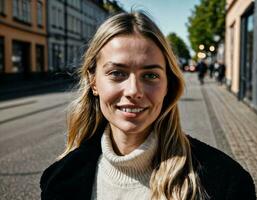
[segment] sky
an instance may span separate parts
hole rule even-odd
[[[122,7],[127,11],[131,11],[131,8],[142,9],[150,13],[153,19],[157,24],[164,34],[165,36],[172,32],[174,32],[183,39],[188,46],[190,48],[190,43],[188,37],[187,29],[186,24],[188,21],[188,17],[190,16],[195,5],[199,4],[200,0],[117,0]],[[190,51],[192,52],[191,48]]]

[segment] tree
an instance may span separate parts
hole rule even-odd
[[[216,48],[220,42],[224,40],[225,26],[225,8],[226,0],[201,0],[200,4],[195,6],[191,16],[188,19],[187,27],[189,34],[189,39],[193,50],[197,53],[200,43],[207,47],[209,47],[212,45]]]
[[[123,8],[122,7],[121,5],[120,7],[120,3],[116,0],[105,0],[103,5],[106,10],[111,14],[120,13],[120,12],[124,12]]]
[[[169,33],[171,34],[168,34],[167,38],[170,43],[172,48],[174,52],[180,60],[181,59],[186,60],[186,62],[189,58],[190,60],[190,53],[187,46],[183,40],[184,39],[182,39],[174,33]]]

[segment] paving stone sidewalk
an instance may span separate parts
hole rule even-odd
[[[201,88],[202,93],[206,103],[214,135],[216,139],[217,147],[225,152],[231,156],[241,164],[245,169],[249,171],[253,178],[255,183],[256,189],[257,191],[257,114],[250,108],[242,102],[237,100],[236,96],[229,92],[224,85],[222,86],[218,85],[215,81],[208,78],[206,78],[206,82]]]

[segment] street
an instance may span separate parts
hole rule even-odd
[[[75,92],[65,91],[57,91],[18,99],[0,102],[0,194],[1,200],[35,200],[40,199],[40,195],[39,180],[43,170],[52,163],[64,148],[65,140],[65,131],[66,127],[65,122],[67,106],[74,96]],[[179,103],[182,125],[185,133],[190,135],[213,146],[222,150],[234,158],[243,165],[243,167],[251,173],[256,183],[257,179],[257,142],[256,137],[257,123],[257,116],[254,112],[241,102],[240,102],[222,86],[218,86],[213,80],[207,79],[204,86],[200,86],[197,79],[197,74],[193,73],[186,73],[185,76],[187,85],[184,96]]]
[[[25,200],[39,199],[40,192],[39,187],[39,179],[43,169],[51,163],[52,163],[58,154],[60,154],[64,146],[65,120],[65,110],[70,100],[71,93],[67,92],[60,92],[58,93],[54,93],[34,96],[0,103],[0,179],[0,195],[1,199],[16,200],[20,199]]]

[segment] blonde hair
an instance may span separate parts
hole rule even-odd
[[[178,107],[177,102],[183,93],[184,87],[184,81],[183,76],[178,66],[174,55],[169,44],[159,29],[155,24],[147,15],[142,12],[136,12],[132,13],[121,13],[110,18],[101,25],[93,38],[84,57],[84,63],[80,70],[80,85],[79,92],[80,96],[72,103],[68,117],[68,133],[66,150],[61,156],[65,155],[74,149],[80,146],[83,141],[88,139],[99,132],[103,132],[108,122],[104,117],[99,107],[98,98],[94,96],[90,86],[90,82],[94,76],[96,65],[97,56],[104,45],[114,37],[121,34],[133,34],[138,33],[145,37],[149,38],[155,42],[161,50],[166,59],[166,63],[168,83],[168,91],[163,103],[161,114],[154,123],[154,129],[158,136],[158,149],[156,159],[153,163],[154,170],[151,177],[150,184],[152,199],[173,199],[171,200],[201,199],[201,185],[196,173],[193,168],[192,161],[190,144],[187,138],[183,133],[181,129]]]

